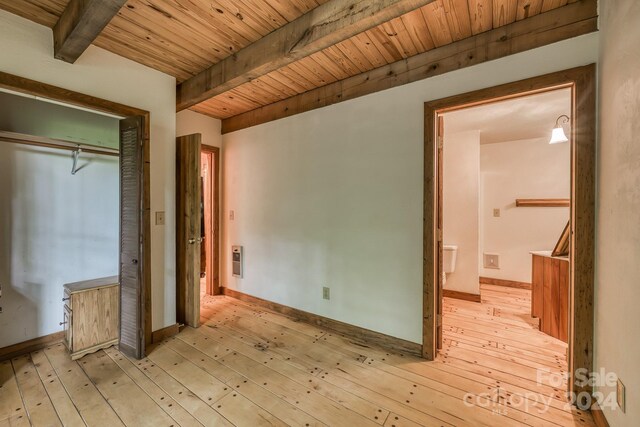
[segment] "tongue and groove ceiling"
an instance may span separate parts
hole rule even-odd
[[[436,0],[412,11],[275,70],[267,73],[194,105],[189,109],[221,119],[250,116],[250,112],[262,110],[318,89],[398,62],[481,34],[547,13],[550,19],[535,21],[552,29],[565,28],[560,20],[568,20],[571,14],[553,15],[555,9],[577,7],[574,3],[588,3],[594,9],[583,18],[596,19],[595,0]],[[174,76],[179,84],[255,42],[268,34],[330,0],[128,0],[92,44],[150,67]],[[0,0],[0,8],[52,28],[66,7],[69,0]],[[595,23],[589,23],[555,38],[561,39],[596,30]],[[538,35],[532,35],[540,39],[539,45],[555,41]],[[256,124],[245,119],[233,129]]]

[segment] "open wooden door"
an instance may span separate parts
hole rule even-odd
[[[120,325],[119,348],[125,354],[139,359],[145,356],[145,340],[143,316],[145,311],[144,302],[146,297],[142,278],[143,242],[141,236],[144,210],[142,205],[143,179],[143,168],[144,117],[136,116],[120,120],[120,260],[119,264],[120,288]]]
[[[436,305],[436,337],[437,349],[442,349],[443,333],[442,319],[443,311],[443,239],[443,155],[444,133],[444,116],[438,115],[438,123],[436,139],[437,143],[437,214],[437,251],[436,258],[437,262],[436,277],[437,286],[435,291]]]
[[[177,197],[176,214],[176,242],[177,322],[194,327],[199,327],[200,311],[200,263],[202,239],[201,234],[201,196],[202,192],[201,169],[201,134],[195,134],[176,138],[176,193]]]

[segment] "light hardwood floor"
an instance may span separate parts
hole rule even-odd
[[[557,373],[565,369],[565,345],[538,332],[527,310],[531,292],[482,285],[482,304],[445,299],[445,340],[441,355],[433,362],[352,343],[346,338],[230,298],[203,296],[202,327],[196,330],[188,328],[157,346],[141,361],[127,359],[114,347],[72,362],[61,344],[0,363],[0,426],[28,425],[113,426],[269,426],[274,425],[325,426],[518,426],[593,425],[589,414],[573,409],[565,401],[561,389],[546,379],[537,384],[536,369],[543,368]]]

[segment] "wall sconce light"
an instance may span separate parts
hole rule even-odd
[[[563,124],[566,124],[570,122],[570,118],[566,115],[562,115],[557,118],[555,126],[552,132],[551,140],[550,140],[549,144],[554,144],[567,142],[568,140],[563,128]],[[562,124],[561,122],[562,119]]]

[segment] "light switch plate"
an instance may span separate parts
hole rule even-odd
[[[156,222],[155,220],[156,225],[165,225],[165,212],[163,211],[159,211],[155,213],[156,217]]]
[[[328,287],[323,287],[323,299],[328,300],[330,299],[330,288]]]
[[[484,253],[483,256],[483,261],[484,268],[500,269],[499,268],[499,254],[491,253]]]
[[[494,208],[493,211],[493,217],[499,217],[501,216],[501,212],[499,208]]]
[[[229,213],[229,220],[233,221],[235,218],[235,214],[234,210],[230,210]]]

